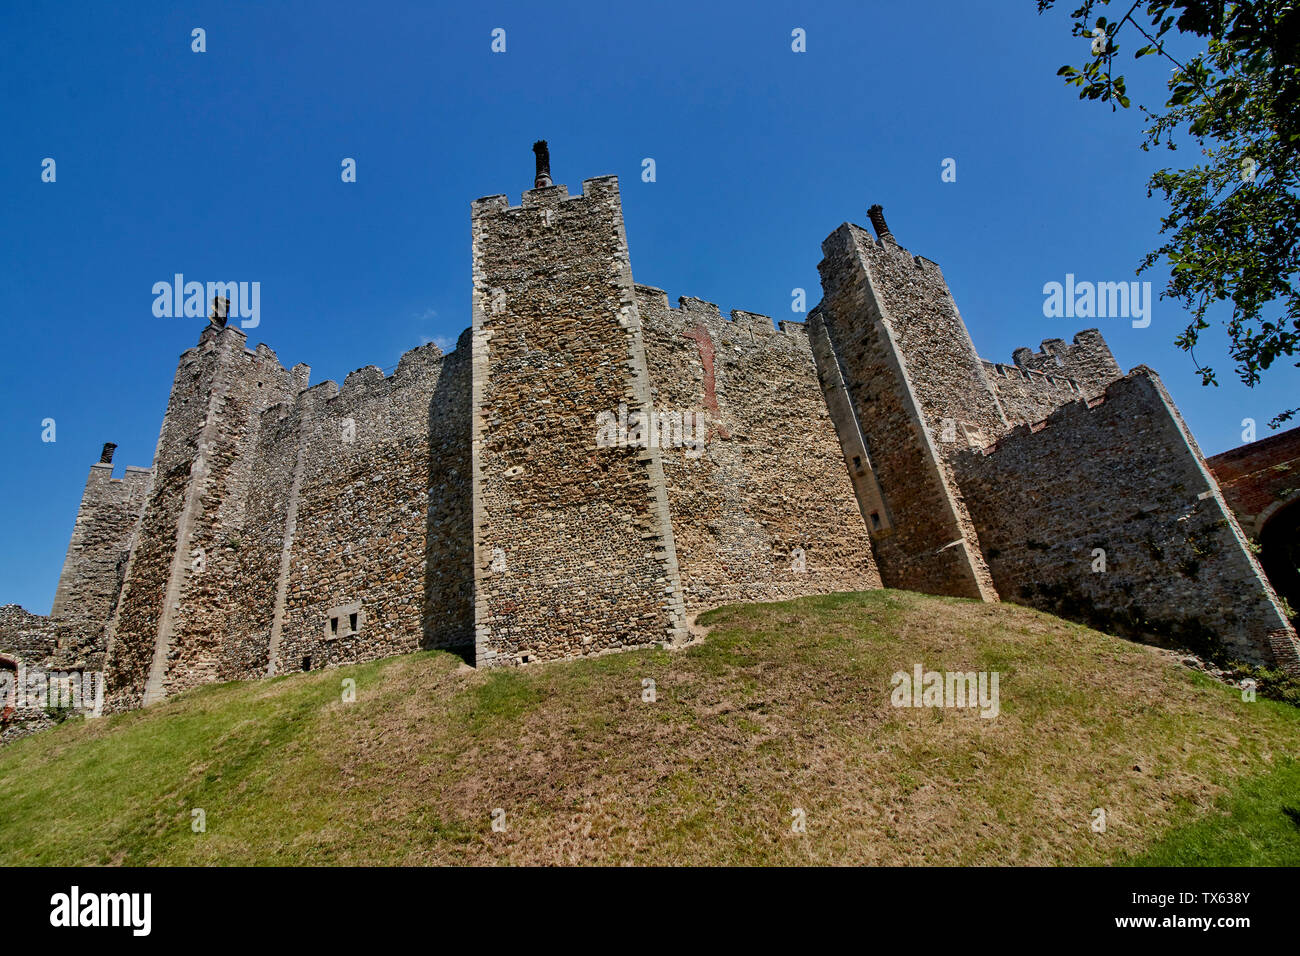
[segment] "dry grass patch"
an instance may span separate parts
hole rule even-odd
[[[709,639],[680,652],[646,651],[511,670],[475,672],[436,652],[260,683],[210,687],[143,714],[55,729],[0,752],[0,862],[535,864],[903,864],[1104,863],[1145,851],[1175,827],[1203,818],[1240,782],[1273,772],[1282,756],[1300,750],[1297,710],[1264,701],[1251,703],[1145,648],[1018,607],[881,591],[727,608],[702,616]],[[890,676],[920,663],[926,670],[999,671],[1001,713],[982,720],[976,710],[900,709],[890,706]],[[357,703],[340,702],[341,678],[357,678]],[[206,808],[208,832],[191,833],[189,810]],[[1092,810],[1106,809],[1107,832],[1091,831]],[[790,830],[796,807],[806,813],[807,833]],[[657,701],[642,702],[644,678],[655,681]],[[505,810],[505,832],[490,827],[495,808]]]

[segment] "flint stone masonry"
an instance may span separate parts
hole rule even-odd
[[[1098,399],[1065,405],[1037,426],[1019,426],[988,449],[967,451],[957,458],[957,471],[1001,596],[1086,622],[1106,631],[1140,637],[1164,636],[1194,650],[1259,664],[1295,664],[1287,650],[1289,627],[1271,588],[1245,546],[1244,536],[1183,426],[1163,385],[1151,370],[1141,367],[1110,385]]]
[[[113,478],[111,461],[102,461],[91,466],[50,615],[54,621],[89,622],[97,633],[102,633],[105,624],[113,614],[121,589],[131,545],[139,523],[153,473],[148,468],[128,467],[123,478]],[[111,446],[106,446],[104,456],[111,459]]]
[[[813,361],[807,331],[801,323],[785,322],[779,332],[768,317],[736,310],[725,320],[715,305],[683,296],[672,310],[663,291],[638,284],[636,290],[652,384],[651,395],[656,410],[695,412],[710,420],[707,443],[701,454],[683,446],[661,450],[686,606],[692,610],[735,601],[774,600],[816,593],[869,589],[881,586],[868,536]]]
[[[471,643],[468,433],[469,361],[464,347],[446,356],[432,343],[404,354],[391,378],[372,366],[349,373],[340,389],[329,381],[302,391],[293,403],[263,412],[249,525],[264,531],[239,542],[246,551],[233,587],[242,595],[227,641],[228,677],[248,677],[373,659],[428,648],[467,649]],[[337,635],[326,635],[329,622],[341,605],[355,609],[360,623],[355,631],[342,622]]]
[[[0,653],[31,661],[44,660],[56,652],[58,639],[49,617],[33,614],[16,604],[0,605]]]
[[[32,614],[19,606],[11,604],[0,606],[0,745],[55,725],[58,721],[48,713],[45,706],[34,706],[18,697],[20,668],[25,666],[29,674],[34,668],[46,672],[55,671],[67,673],[102,672],[104,664],[103,626],[80,620],[55,620],[50,617]]]
[[[239,547],[255,460],[253,453],[261,412],[271,405],[292,398],[298,383],[265,344],[249,351],[245,334],[236,328],[210,325],[201,333],[199,346],[183,355],[164,420],[154,467],[154,481],[128,566],[121,599],[109,627],[109,708],[155,701],[172,693],[220,678],[223,642],[238,590],[230,586],[237,576]]]
[[[651,406],[640,315],[634,291],[616,178],[586,179],[581,196],[569,196],[564,185],[526,191],[521,207],[508,207],[504,196],[478,200],[473,210],[474,322],[473,456],[476,623],[475,661],[482,665],[560,658],[681,640],[686,636],[683,597],[658,447],[598,447],[598,414],[625,405],[633,413],[645,413]]]
[[[887,586],[992,600],[997,598],[943,448],[944,418],[967,427],[962,435],[997,434],[1006,424],[937,266],[911,256],[891,239],[876,241],[859,227],[845,223],[824,242],[821,272],[824,298],[809,317],[829,337],[830,349],[817,349],[823,381],[842,379],[892,522],[872,533],[882,579]]]
[[[479,666],[516,665],[684,641],[687,613],[726,603],[889,586],[981,599],[1021,601],[1114,630],[1300,671],[1295,635],[1187,428],[1154,374],[1140,368],[1125,378],[1096,329],[1016,352],[1012,366],[980,358],[938,266],[901,248],[877,206],[871,216],[879,236],[845,222],[822,243],[822,300],[801,324],[736,310],[726,319],[713,304],[634,284],[616,178],[587,179],[579,196],[550,181],[548,151],[538,142],[535,183],[514,208],[500,195],[471,203],[472,323],[448,355],[431,344],[406,352],[391,375],[372,365],[310,387],[307,365],[285,368],[266,344],[250,350],[244,332],[214,320],[179,361],[151,469],[132,468],[115,480],[110,459],[92,466],[49,618],[0,607],[0,651],[10,663],[107,670],[108,711],[140,706],[203,683],[325,667],[429,648],[451,649]],[[665,444],[601,441],[601,420],[653,412],[704,425]],[[1106,549],[1107,572],[1091,574],[1092,549]]]
[[[1012,359],[1018,367],[1047,375],[1066,378],[1077,384],[1085,397],[1092,398],[1104,391],[1107,385],[1123,374],[1098,329],[1083,330],[1075,334],[1070,345],[1059,339],[1050,339],[1043,341],[1037,354],[1028,348],[1016,349]]]

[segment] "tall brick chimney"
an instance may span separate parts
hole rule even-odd
[[[549,187],[553,185],[550,170],[548,146],[546,140],[538,140],[533,145],[536,161],[536,168],[534,188]]]
[[[100,463],[111,464],[117,444],[110,442],[103,445],[101,454]]]
[[[879,240],[883,242],[886,241],[896,244],[896,240],[890,231],[885,220],[883,213],[883,207],[879,204],[875,204],[869,208],[868,213],[870,220]]]

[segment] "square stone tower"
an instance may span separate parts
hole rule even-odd
[[[865,445],[865,458],[860,460],[846,441],[859,494],[869,491],[864,505],[884,585],[929,593],[999,599],[950,462],[957,450],[982,446],[1007,430],[1006,419],[937,263],[914,256],[897,244],[878,205],[868,211],[878,236],[874,239],[861,227],[845,222],[824,241],[820,271],[824,296],[809,318],[814,338],[826,343],[814,348],[824,386],[843,385],[850,404],[852,430]]]
[[[570,197],[565,186],[552,185],[545,142],[538,142],[535,188],[524,193],[521,207],[510,207],[505,196],[488,197],[472,203],[473,307],[472,450],[476,664],[488,665],[570,657],[684,639],[686,632],[682,595],[659,448],[626,443],[604,448],[598,440],[598,416],[626,406],[628,417],[650,411],[649,381],[616,176],[585,180],[582,194]]]
[[[232,327],[212,324],[201,333],[199,345],[181,356],[155,454],[153,474],[117,607],[108,630],[108,701],[111,708],[149,703],[217,678],[228,618],[236,596],[230,586],[238,561],[231,539],[241,529],[252,465],[249,449],[255,440],[259,414],[272,404],[289,400],[301,384],[282,368],[274,353],[263,344],[254,351],[246,348],[247,335]]]

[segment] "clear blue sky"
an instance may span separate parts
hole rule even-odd
[[[865,224],[867,206],[880,201],[901,244],[940,263],[982,356],[1008,362],[1012,349],[1099,324],[1124,369],[1146,363],[1161,373],[1208,455],[1239,444],[1243,417],[1264,423],[1300,393],[1298,371],[1286,366],[1253,392],[1238,385],[1222,360],[1219,389],[1202,389],[1190,359],[1171,344],[1186,320],[1173,304],[1158,301],[1149,329],[1133,329],[1127,320],[1044,319],[1042,285],[1070,273],[1092,281],[1127,280],[1155,238],[1161,206],[1146,197],[1145,178],[1163,156],[1139,152],[1139,116],[1079,101],[1054,74],[1062,63],[1082,59],[1062,11],[1039,18],[1031,0],[870,3],[562,3],[475,4],[389,3],[9,3],[0,12],[1,299],[9,362],[0,383],[0,441],[7,457],[0,481],[0,600],[48,612],[86,475],[105,440],[118,442],[117,465],[150,465],[178,354],[195,343],[204,320],[154,318],[151,287],[178,272],[195,279],[261,281],[261,322],[249,342],[267,341],[285,365],[308,362],[317,382],[368,364],[391,367],[409,347],[452,340],[470,323],[470,200],[531,186],[533,140],[550,140],[554,178],[577,192],[584,177],[619,175],[636,281],[739,308],[788,319],[794,286],[818,300],[820,241],[845,219]],[[1161,92],[1128,69],[1135,105]],[[1199,349],[1202,358],[1224,356],[1224,336],[1215,333]],[[358,160],[358,182],[340,182],[342,158]],[[206,29],[207,53],[191,53],[191,28]],[[640,182],[642,158],[656,159],[657,183]],[[43,158],[57,160],[57,182],[41,183]],[[957,182],[941,182],[941,161],[957,159]],[[806,30],[807,53],[791,52],[791,30]],[[489,50],[494,27],[506,29],[506,53]],[[56,442],[41,442],[44,418],[56,419]]]

